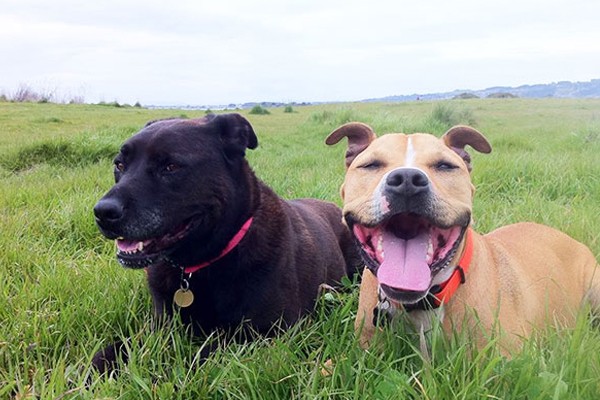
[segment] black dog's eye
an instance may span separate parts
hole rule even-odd
[[[442,160],[435,164],[434,168],[439,171],[448,171],[453,170],[459,168],[458,166],[451,162]]]
[[[170,172],[174,172],[180,169],[181,168],[180,165],[174,163],[170,163],[166,165],[165,170],[165,171]]]
[[[119,172],[124,172],[125,170],[125,164],[119,161],[115,161],[115,170]]]

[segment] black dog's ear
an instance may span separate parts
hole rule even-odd
[[[371,142],[377,138],[371,127],[363,123],[357,122],[351,122],[341,126],[328,135],[325,141],[327,145],[333,145],[339,142],[342,138],[347,137],[348,139],[348,146],[345,157],[346,168],[348,168],[356,156],[368,147]]]
[[[221,139],[228,153],[245,155],[245,149],[255,149],[258,145],[258,139],[249,121],[241,115],[236,113],[230,113],[228,114],[220,114],[216,115],[210,114],[205,117],[206,123],[215,124],[218,126]]]
[[[167,118],[157,119],[149,121],[144,125],[144,129],[145,128],[155,123],[163,121],[174,120],[179,119],[181,118],[175,117],[169,117]]]
[[[468,144],[475,150],[482,153],[490,153],[492,149],[490,144],[483,134],[471,127],[464,125],[458,125],[449,129],[442,137],[442,139],[446,145],[456,152],[465,162],[470,173],[471,170],[471,158],[464,148]]]

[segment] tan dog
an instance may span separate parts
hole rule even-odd
[[[346,176],[341,189],[344,219],[358,241],[368,268],[364,272],[360,290],[359,305],[355,326],[361,335],[361,345],[367,346],[375,330],[375,318],[381,310],[393,314],[402,308],[421,331],[428,330],[433,316],[441,319],[444,331],[472,329],[478,322],[486,334],[481,334],[481,329],[474,331],[477,344],[481,347],[497,321],[502,332],[507,333],[501,341],[504,350],[510,349],[535,328],[554,320],[570,325],[583,301],[588,299],[597,312],[600,308],[600,272],[597,261],[587,247],[557,230],[533,223],[520,223],[504,227],[485,235],[476,234],[470,227],[474,188],[470,179],[470,157],[464,149],[467,144],[480,152],[489,153],[492,149],[485,137],[475,129],[465,126],[454,126],[439,139],[429,134],[388,134],[378,138],[370,127],[361,123],[347,123],[330,134],[325,143],[332,145],[347,137]]]

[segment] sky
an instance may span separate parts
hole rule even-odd
[[[0,92],[9,95],[23,86],[54,95],[59,102],[81,97],[89,103],[101,101],[148,105],[223,105],[257,101],[295,102],[350,101],[394,95],[422,94],[445,91],[565,81],[587,81],[600,78],[600,0],[487,0],[371,0],[367,1],[339,0],[173,0],[167,1],[145,0],[0,0]]]

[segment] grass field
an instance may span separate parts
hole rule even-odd
[[[324,297],[313,315],[282,336],[245,345],[232,344],[221,348],[201,366],[198,357],[203,340],[189,338],[176,320],[173,329],[152,330],[150,298],[142,271],[124,270],[115,260],[113,244],[102,238],[94,224],[92,206],[112,184],[112,158],[122,142],[151,119],[172,116],[202,117],[203,112],[73,105],[0,103],[0,390],[0,399],[140,398],[173,399],[370,399],[600,399],[600,333],[598,321],[583,312],[575,329],[552,327],[526,342],[524,349],[509,360],[500,356],[493,342],[485,349],[477,351],[459,331],[451,341],[434,335],[430,364],[419,357],[417,339],[403,325],[379,335],[377,346],[366,352],[359,349],[351,328],[357,303],[357,290]],[[477,190],[474,210],[476,229],[482,233],[512,222],[527,220],[551,225],[587,244],[600,259],[600,100],[536,100],[508,99],[451,101],[446,103],[354,104],[298,107],[293,114],[272,108],[270,115],[247,115],[258,135],[260,147],[248,155],[255,172],[285,198],[314,197],[339,202],[338,188],[342,181],[344,144],[328,149],[323,140],[337,125],[354,120],[369,123],[379,133],[394,131],[429,131],[439,135],[453,123],[472,123],[488,137],[493,147],[492,155],[473,154],[473,177]],[[94,352],[110,341],[131,336],[142,339],[131,344],[131,359],[117,377],[99,377],[88,367]],[[320,370],[329,357],[335,361],[331,376],[322,376]]]

